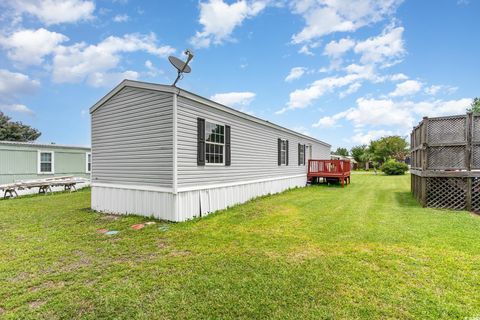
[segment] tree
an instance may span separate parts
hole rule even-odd
[[[365,164],[365,170],[369,170],[370,166],[370,163],[373,159],[373,155],[368,148],[367,148],[365,152],[364,152],[360,158],[361,162]]]
[[[41,134],[38,130],[31,127],[20,122],[13,122],[10,117],[6,116],[4,113],[0,112],[0,141],[17,141],[22,142],[35,141]]]
[[[367,152],[367,145],[358,145],[360,146],[355,146],[351,148],[350,153],[354,159],[356,161],[359,163],[363,162],[362,157],[363,159],[363,155]]]
[[[467,112],[472,112],[476,114],[479,114],[480,112],[480,98],[476,97],[475,97],[472,102],[470,106],[470,108],[467,108]]]
[[[408,153],[408,144],[404,138],[399,136],[387,136],[371,142],[369,148],[369,152],[372,154],[373,158],[372,160],[381,164],[385,162],[390,159],[394,159],[398,161],[404,161]]]
[[[343,156],[348,156],[349,154],[348,149],[344,148],[338,147],[334,153],[333,151],[333,154]]]

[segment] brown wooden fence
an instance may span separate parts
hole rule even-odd
[[[411,188],[414,195],[423,206],[467,210],[480,211],[480,115],[467,114],[463,115],[429,118],[425,117],[411,132]]]

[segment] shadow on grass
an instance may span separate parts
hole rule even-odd
[[[410,192],[395,192],[395,198],[400,207],[419,208],[421,208],[421,206]]]

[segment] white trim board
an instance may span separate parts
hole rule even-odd
[[[91,185],[93,187],[104,187],[120,189],[138,190],[145,191],[154,191],[168,193],[173,193],[173,189],[164,187],[152,186],[133,185],[125,184],[118,184],[106,183],[92,182]]]
[[[235,182],[214,184],[208,185],[196,186],[180,187],[177,189],[177,193],[193,191],[213,189],[220,188],[236,186],[252,184],[264,182],[274,181],[295,178],[305,177],[305,182],[307,174],[307,173],[294,175],[260,179],[243,181]],[[147,191],[153,191],[173,193],[175,189],[171,188],[152,186],[131,185],[125,184],[116,184],[106,183],[92,182],[90,186],[106,187],[122,189],[140,190]]]

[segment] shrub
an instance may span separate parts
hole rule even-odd
[[[380,168],[386,175],[401,175],[405,174],[406,171],[408,171],[408,165],[404,163],[393,160],[389,160],[383,164]]]

